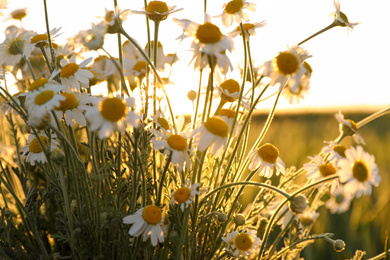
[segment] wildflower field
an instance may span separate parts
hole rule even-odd
[[[56,41],[63,32],[61,28],[51,28],[46,0],[42,2],[42,20],[46,31],[34,31],[23,27],[23,20],[28,14],[26,9],[8,10],[8,1],[0,0],[0,12],[16,23],[5,28],[0,50],[0,195],[0,259],[316,259],[388,259],[390,255],[387,231],[390,227],[389,155],[390,145],[389,105],[374,111],[315,113],[284,114],[278,110],[279,102],[297,104],[310,95],[313,57],[305,47],[306,42],[336,27],[341,27],[350,33],[359,23],[350,22],[337,0],[330,3],[334,8],[328,26],[298,43],[281,50],[272,58],[256,65],[262,58],[252,56],[251,39],[267,25],[266,21],[249,19],[248,13],[255,13],[260,4],[242,0],[225,1],[219,13],[208,13],[208,1],[202,1],[201,23],[175,17],[176,13],[189,11],[162,1],[140,1],[138,10],[127,9],[113,1],[111,10],[103,10],[89,28],[77,32],[65,42]],[[181,34],[170,36],[179,43],[176,53],[165,54],[163,42],[159,41],[165,22],[180,28]],[[136,16],[144,17],[146,41],[141,43],[139,35],[128,33],[129,23]],[[185,79],[188,91],[182,96],[175,75]],[[193,105],[189,112],[179,106],[183,102]]]

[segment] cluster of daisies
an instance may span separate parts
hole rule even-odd
[[[101,139],[111,138],[115,133],[131,133],[133,128],[143,127],[153,135],[151,142],[154,149],[166,154],[170,162],[179,173],[190,172],[192,158],[196,158],[193,147],[189,145],[191,139],[198,153],[209,152],[212,157],[219,158],[227,151],[229,137],[239,135],[242,126],[237,121],[239,109],[234,109],[234,105],[250,109],[252,100],[242,95],[242,86],[234,79],[218,80],[216,87],[220,103],[214,114],[197,123],[194,129],[183,128],[183,118],[171,118],[158,111],[149,117],[143,115],[143,108],[136,107],[135,99],[129,95],[143,86],[153,55],[158,55],[155,73],[173,65],[177,58],[174,54],[165,54],[160,42],[142,48],[132,37],[123,43],[123,72],[119,68],[119,62],[111,56],[100,55],[96,59],[84,58],[67,44],[60,46],[51,41],[61,32],[58,28],[51,31],[49,36],[15,27],[8,27],[6,33],[6,39],[0,45],[0,64],[12,70],[18,67],[26,77],[32,78],[24,89],[13,95],[7,95],[4,88],[2,96],[8,101],[2,108],[5,114],[14,112],[22,117],[32,129],[22,154],[30,165],[47,163],[50,152],[60,147],[57,134],[62,125],[73,128],[76,124],[88,128]],[[371,192],[371,187],[379,185],[380,179],[374,157],[363,150],[361,146],[346,148],[335,142],[329,142],[319,155],[310,158],[311,162],[304,165],[308,182],[315,182],[332,175],[339,175],[338,179],[323,185],[331,190],[332,195],[326,205],[333,212],[341,213],[347,210],[352,199]],[[218,69],[223,75],[235,68],[226,53],[234,50],[233,38],[240,35],[248,42],[258,28],[265,26],[265,21],[250,23],[246,11],[255,11],[255,4],[241,0],[233,0],[223,5],[223,11],[219,16],[224,26],[230,28],[234,22],[241,23],[226,36],[213,22],[210,16],[206,15],[204,23],[200,24],[186,19],[172,19],[184,29],[178,40],[190,40],[193,53],[192,61],[196,69]],[[300,46],[292,46],[264,64],[258,71],[271,87],[276,86],[292,103],[299,101],[308,90],[312,69],[307,60],[311,55]],[[150,1],[144,11],[116,10],[106,12],[103,22],[93,24],[90,30],[80,32],[73,40],[74,46],[81,46],[90,52],[102,49],[105,33],[125,33],[121,24],[129,14],[143,14],[157,24],[165,20],[171,14],[180,10],[161,1]],[[148,205],[139,209],[135,213],[123,218],[123,223],[132,225],[129,231],[130,236],[142,236],[144,241],[150,239],[153,246],[163,242],[166,235],[166,224],[162,206]],[[248,169],[270,179],[274,174],[286,174],[285,166],[276,147],[267,143],[249,153]],[[262,242],[253,229],[242,229],[229,231],[222,239],[226,245],[226,252],[235,257],[248,257],[257,251]],[[170,204],[183,212],[189,208],[196,196],[200,196],[200,184],[188,181],[172,190]],[[113,78],[125,80],[123,85],[130,88],[118,94],[94,95],[91,90],[99,82]],[[336,116],[343,134],[353,136],[358,143],[365,144],[359,133],[355,122],[343,118],[341,113]],[[307,204],[300,202],[298,212],[302,223],[309,223],[319,216],[314,209],[306,210]],[[351,24],[339,9],[339,4],[335,1],[337,25],[353,28],[356,24]],[[23,19],[25,10],[13,13],[14,19]],[[197,99],[198,93],[188,93],[188,98],[193,101]],[[151,50],[149,60],[145,56],[146,50]]]

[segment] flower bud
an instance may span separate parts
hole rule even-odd
[[[242,214],[237,214],[234,218],[233,220],[236,225],[239,226],[244,225],[246,223],[246,219],[244,215]]]
[[[197,92],[193,90],[190,90],[187,94],[187,98],[192,101],[196,100],[197,96]]]
[[[218,221],[221,222],[225,222],[227,220],[227,216],[226,214],[222,212],[218,212],[217,217]]]
[[[56,164],[61,165],[63,163],[65,156],[64,152],[59,148],[57,147],[58,148],[54,148],[51,152],[51,158]]]
[[[303,195],[299,194],[291,199],[290,202],[289,207],[292,212],[295,213],[300,214],[298,213],[303,213],[304,211],[308,206],[307,198]]]
[[[345,242],[342,240],[338,239],[333,242],[333,247],[336,252],[342,252],[345,248]]]

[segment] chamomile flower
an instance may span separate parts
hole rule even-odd
[[[280,90],[288,83],[291,89],[299,88],[300,80],[304,74],[306,70],[302,63],[302,61],[306,58],[307,54],[303,51],[304,50],[300,47],[295,46],[290,48],[286,51],[279,53],[276,57],[271,60],[264,63],[264,70],[263,75],[270,78],[270,85],[273,86],[280,84]]]
[[[347,148],[344,146],[336,143],[332,141],[328,142],[324,142],[328,144],[321,149],[321,153],[325,155],[327,160],[328,161],[337,164],[339,160],[345,158],[345,152]]]
[[[140,59],[134,60],[124,59],[124,70],[127,81],[128,80],[130,87],[130,88],[133,92],[137,87],[141,85],[143,79],[145,78],[147,69],[147,62],[142,58],[138,58]]]
[[[181,134],[171,134],[168,136],[162,136],[162,139],[153,139],[152,142],[154,148],[159,150],[164,149],[166,153],[172,153],[171,162],[178,167],[178,171],[183,172],[184,162],[189,170],[191,160],[188,152],[188,148],[187,139],[184,134],[180,135]]]
[[[337,169],[333,164],[326,161],[319,155],[315,155],[314,157],[309,157],[310,160],[311,158],[311,162],[307,163],[304,164],[303,167],[306,172],[306,175],[307,179],[311,179],[314,183],[315,182],[323,178],[333,175],[337,173]]]
[[[98,50],[103,47],[104,42],[104,38],[107,28],[106,24],[102,22],[100,23],[91,25],[91,29],[79,31],[79,32],[76,39],[82,43],[88,50]]]
[[[344,187],[346,191],[358,198],[362,195],[367,195],[371,194],[372,186],[378,186],[381,180],[381,178],[378,173],[378,168],[375,162],[375,157],[364,151],[361,146],[357,146],[356,148],[352,147],[345,151],[346,158],[341,160],[340,161],[338,166],[340,167],[340,182],[344,184]]]
[[[236,80],[232,79],[230,79],[223,81],[221,84],[217,85],[218,93],[220,94],[221,98],[224,102],[232,102],[238,99],[240,93],[240,89],[241,89],[240,85]]]
[[[118,5],[115,5],[115,10],[111,10],[105,9],[104,23],[106,23],[107,29],[107,33],[112,34],[118,33],[121,27],[123,21],[126,21],[129,14],[130,14],[130,9],[120,10]]]
[[[263,145],[258,149],[253,151],[249,156],[251,159],[249,166],[249,170],[253,171],[257,169],[258,174],[267,178],[272,177],[274,170],[274,166],[276,169],[276,175],[279,175],[279,173],[285,174],[285,166],[283,162],[279,156],[279,150],[272,144],[267,143]]]
[[[216,65],[221,68],[226,68],[226,61],[224,58],[227,50],[231,52],[233,50],[234,46],[232,39],[230,37],[223,35],[218,26],[212,24],[208,15],[205,15],[205,24],[199,24],[186,19],[172,19],[178,24],[183,27],[183,34],[176,39],[182,40],[188,38],[190,38],[192,41],[191,47],[194,53],[193,57],[195,69],[196,68],[204,69],[209,63],[209,56],[211,56],[213,60],[212,66]],[[223,60],[223,64],[219,63]]]
[[[154,205],[149,205],[138,210],[132,215],[127,216],[123,218],[123,224],[133,224],[129,231],[129,235],[132,236],[137,237],[143,234],[143,241],[145,241],[150,237],[152,245],[156,246],[158,242],[164,242],[164,233],[161,226],[162,218],[162,212],[160,208]]]
[[[348,30],[353,30],[354,27],[361,23],[351,23],[349,22],[347,17],[344,13],[340,11],[340,4],[338,0],[334,0],[334,4],[336,11],[330,14],[333,15],[334,15],[335,21],[336,22],[338,26],[347,27],[348,27]]]
[[[66,92],[70,92],[74,89],[80,92],[80,83],[84,84],[89,85],[89,79],[93,78],[94,74],[87,69],[86,70],[86,65],[92,61],[92,57],[89,58],[83,61],[79,64],[76,63],[76,58],[73,54],[69,62],[65,59],[61,59],[61,64],[62,68],[60,72],[61,83],[66,87]]]
[[[222,240],[227,244],[226,249],[231,255],[237,258],[242,257],[248,257],[256,252],[257,248],[263,243],[256,235],[256,230],[247,230],[245,229],[240,232],[234,231],[226,234],[226,237],[222,237]]]
[[[89,108],[89,103],[95,103],[94,97],[87,93],[71,92],[66,92],[60,94],[65,97],[65,100],[61,101],[59,106],[55,107],[55,111],[57,118],[61,119],[63,115],[65,120],[66,125],[73,127],[75,121],[81,126],[86,126],[86,119],[84,115],[85,110]]]
[[[171,193],[171,197],[170,204],[172,205],[179,204],[181,209],[183,213],[186,207],[187,209],[188,207],[192,202],[195,195],[200,195],[199,191],[195,190],[201,185],[198,183],[191,185],[191,181],[187,181],[186,185],[178,188]]]
[[[99,138],[102,139],[107,138],[111,136],[114,130],[118,130],[120,132],[124,132],[127,126],[137,126],[140,120],[140,116],[139,116],[134,112],[129,109],[133,109],[135,105],[135,100],[131,97],[124,99],[118,96],[119,97],[109,97],[101,98],[97,103],[97,104],[91,107],[86,107],[85,117],[87,118],[90,125],[91,131],[99,131]]]
[[[57,84],[44,84],[44,86],[39,87],[38,91],[31,91],[27,93],[25,104],[28,109],[29,116],[30,115],[34,114],[39,116],[44,115],[48,112],[56,107],[60,106],[60,101],[64,101],[65,97],[58,92],[64,90],[64,86]],[[48,81],[43,80],[37,85]],[[36,80],[33,84],[37,82]]]
[[[11,19],[23,21],[21,20],[24,19],[27,15],[27,8],[22,8],[20,9],[16,9],[10,13],[9,17],[4,20],[4,21],[11,20]]]
[[[40,47],[44,47],[47,45],[48,41],[48,36],[46,33],[42,34],[37,34],[37,33],[33,35],[32,35],[30,39],[30,43],[26,48]],[[60,34],[57,33],[62,29],[60,28],[55,28],[50,31],[50,35],[51,39],[53,39],[60,35]]]
[[[255,29],[263,27],[266,25],[265,21],[261,21],[263,22],[251,23],[247,23],[243,24],[244,32],[246,41],[247,40],[249,40],[249,36],[255,36],[256,34],[256,33]],[[240,26],[237,26],[235,30],[231,31],[228,35],[232,38],[234,38],[239,35],[242,35],[241,28]]]
[[[26,156],[25,160],[31,164],[33,166],[34,166],[36,162],[44,163],[48,161],[47,160],[44,150],[48,149],[50,151],[59,146],[59,142],[55,139],[56,135],[55,134],[51,134],[50,138],[43,132],[38,132],[39,140],[38,139],[34,134],[30,134],[28,137],[27,144],[22,149],[23,151],[22,156]],[[42,143],[42,145],[40,144],[39,139]],[[47,148],[49,145],[49,149]]]
[[[236,112],[235,110],[229,109],[220,109],[216,115],[214,115],[222,119],[228,124],[229,128],[229,130],[231,129],[233,125]],[[240,122],[237,122],[233,131],[232,135],[235,136],[238,134],[241,128],[241,126]]]
[[[289,104],[295,104],[293,103],[299,104],[300,100],[303,100],[306,95],[308,95],[310,88],[310,78],[305,75],[304,75],[300,78],[298,86],[292,81],[288,81],[287,85],[288,86],[284,88],[282,92],[282,96],[289,101]],[[289,83],[294,83],[292,84]]]
[[[132,11],[132,13],[140,14],[144,14],[151,20],[156,21],[154,22],[159,22],[163,20],[166,20],[168,16],[169,15],[175,12],[182,10],[182,8],[180,9],[176,9],[176,6],[169,6],[163,1],[150,1],[147,5],[145,10],[143,11]]]
[[[222,13],[218,16],[215,17],[221,17],[222,22],[224,26],[228,27],[231,26],[234,20],[238,23],[239,23],[243,20],[248,23],[249,19],[248,15],[244,12],[242,11],[245,10],[256,11],[255,6],[257,6],[253,3],[247,1],[239,0],[232,0],[227,3],[226,3],[221,7],[224,9]]]
[[[0,44],[0,65],[13,66],[19,62],[23,57],[28,58],[30,55],[31,50],[25,50],[28,43],[25,39],[31,36],[32,32],[28,31],[14,30],[11,32],[6,34],[6,37],[3,43]]]
[[[352,136],[354,140],[356,143],[365,145],[365,141],[364,140],[358,132],[358,128],[356,122],[350,119],[345,119],[343,114],[342,114],[340,110],[335,116],[336,119],[339,123],[339,128],[340,132],[344,134],[346,136]]]
[[[194,143],[198,150],[198,151],[203,152],[207,150],[210,146],[210,151],[212,155],[216,157],[220,156],[225,149],[227,144],[227,139],[229,131],[229,127],[227,123],[222,119],[215,116],[210,118],[203,124],[198,127],[192,132],[191,137],[194,137]]]
[[[336,214],[334,213],[340,214],[346,212],[350,207],[353,197],[351,193],[347,192],[346,191],[342,185],[339,185],[338,187],[334,189],[331,193],[330,199],[327,200],[325,206],[329,209],[332,214]]]

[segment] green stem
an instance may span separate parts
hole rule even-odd
[[[171,160],[172,156],[172,152],[171,152],[168,157],[166,161],[166,164],[162,173],[160,180],[160,184],[157,197],[156,200],[156,206],[160,206],[161,205],[162,195],[162,189],[163,191],[165,177],[169,167]]]
[[[388,113],[390,113],[390,106],[388,107],[383,109],[372,114],[373,115],[368,116],[357,123],[357,125],[358,129],[362,127],[372,121]]]
[[[50,51],[51,56],[53,65],[55,67],[51,68],[49,65],[49,67],[51,73],[56,67],[56,58],[54,50],[52,43],[50,32],[49,22],[47,9],[47,5],[46,0],[44,0],[44,4],[45,20],[46,28],[48,39]],[[53,70],[51,70],[52,68]]]
[[[305,39],[297,44],[297,45],[301,45],[307,41],[321,34],[334,27],[338,26],[337,21],[336,23],[336,19],[333,23],[322,29]]]

